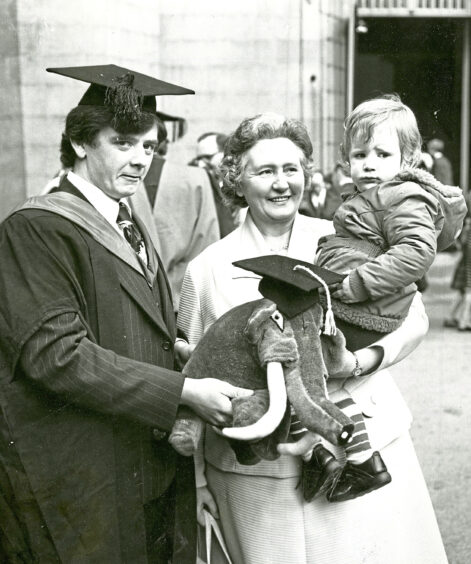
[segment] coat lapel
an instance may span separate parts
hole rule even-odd
[[[118,271],[120,282],[123,288],[139,305],[166,336],[172,339],[172,336],[162,314],[158,307],[156,299],[144,278],[138,277],[129,269],[122,264]]]
[[[89,202],[67,191],[60,191],[55,193],[30,198],[20,207],[15,210],[26,209],[40,209],[55,213],[69,220],[78,225],[86,231],[101,245],[121,260],[127,266],[119,269],[121,285],[145,311],[166,335],[170,336],[169,331],[156,303],[152,290],[153,285],[156,281],[159,270],[158,258],[147,231],[138,219],[137,224],[142,231],[148,251],[150,268],[145,266],[123,238]],[[126,267],[132,267],[131,271]]]

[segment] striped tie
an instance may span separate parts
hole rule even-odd
[[[145,246],[142,236],[132,219],[130,212],[125,203],[119,202],[119,211],[117,219],[117,223],[122,231],[125,238],[137,254],[142,258],[146,257],[145,261],[147,261]]]

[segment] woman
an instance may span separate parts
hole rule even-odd
[[[372,371],[396,363],[415,348],[427,330],[427,321],[420,298],[412,305],[409,316],[400,328],[372,347],[356,352],[363,376],[348,379],[345,384],[368,418],[368,429],[373,447],[380,451],[393,477],[391,485],[349,502],[331,503],[319,496],[306,504],[298,487],[302,458],[285,454],[273,462],[263,461],[253,466],[239,465],[229,445],[211,429],[207,428],[204,453],[207,485],[202,475],[197,476],[198,500],[214,510],[217,503],[222,526],[231,556],[236,564],[304,564],[365,562],[371,564],[404,563],[444,563],[446,558],[430,500],[408,432],[411,416],[395,384],[385,370],[368,376]],[[305,128],[298,122],[273,114],[263,114],[243,121],[228,140],[221,168],[224,180],[224,195],[230,202],[249,207],[243,224],[226,237],[209,247],[190,263],[185,276],[180,307],[179,324],[193,346],[216,319],[236,305],[259,298],[258,277],[233,266],[233,261],[271,253],[283,254],[313,263],[319,238],[334,231],[329,221],[298,215],[304,189],[310,180],[312,146]],[[351,354],[347,359],[344,372],[328,382],[330,397],[335,401],[336,393],[357,366]]]

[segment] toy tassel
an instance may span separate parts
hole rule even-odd
[[[326,283],[323,279],[308,268],[302,265],[296,265],[293,270],[302,270],[306,272],[311,276],[321,283],[324,288],[326,294],[327,304],[327,308],[325,313],[325,317],[323,333],[327,335],[336,335],[337,330],[331,304],[331,298],[329,289]]]

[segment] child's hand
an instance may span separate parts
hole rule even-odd
[[[345,303],[354,303],[359,301],[353,294],[349,282],[349,276],[346,276],[341,283],[329,287],[332,297]]]
[[[314,447],[321,442],[320,436],[317,434],[307,430],[305,434],[302,438],[295,442],[278,444],[277,449],[280,454],[285,454],[293,456],[301,456],[305,462],[310,461]]]

